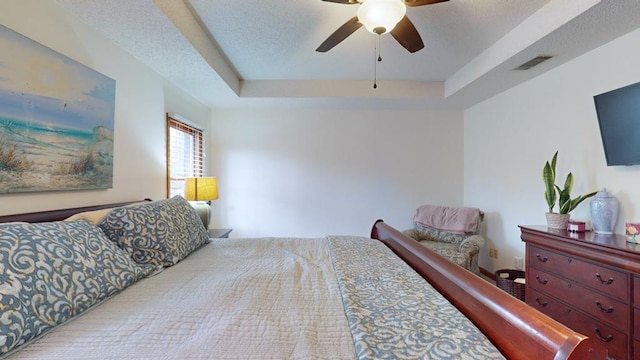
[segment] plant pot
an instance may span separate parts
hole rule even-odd
[[[567,225],[570,218],[570,214],[548,213],[546,213],[547,224],[548,228],[557,229],[561,229],[565,230],[567,229]]]

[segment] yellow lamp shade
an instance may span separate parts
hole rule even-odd
[[[206,201],[218,199],[217,181],[216,177],[200,177],[196,178],[189,178],[185,179],[184,194],[185,199],[189,201]]]

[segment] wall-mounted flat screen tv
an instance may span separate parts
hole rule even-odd
[[[594,99],[606,160],[608,166],[625,165],[633,165],[640,164],[640,82],[630,85],[595,96]]]

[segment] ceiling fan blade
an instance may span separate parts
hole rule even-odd
[[[412,53],[416,52],[424,48],[424,45],[420,35],[415,27],[408,17],[404,16],[391,32],[391,35],[407,50]]]
[[[434,4],[442,2],[449,1],[450,0],[404,0],[404,4],[408,7],[412,7],[419,6]],[[330,0],[323,0],[326,1],[332,1]],[[337,2],[341,2],[339,1],[334,1]]]
[[[357,17],[357,15],[349,20],[339,28],[324,41],[315,51],[321,52],[325,52],[331,49],[341,42],[357,30],[362,26]]]
[[[323,0],[321,1],[330,2],[344,4],[358,4],[358,1],[356,0]]]

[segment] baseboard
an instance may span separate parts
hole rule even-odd
[[[479,269],[481,274],[484,276],[489,278],[493,280],[494,281],[496,280],[495,275],[494,273],[487,270],[481,267]]]

